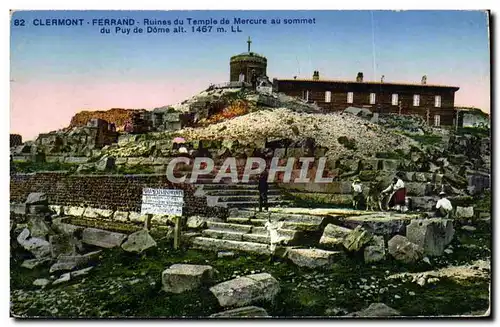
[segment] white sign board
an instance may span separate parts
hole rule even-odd
[[[184,202],[183,200],[184,194],[183,190],[171,189],[160,189],[144,188],[143,191],[141,209],[141,214],[154,214],[171,215],[182,216],[182,207]]]

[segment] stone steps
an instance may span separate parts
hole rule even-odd
[[[219,251],[220,250],[227,250],[238,251],[255,254],[266,255],[272,255],[268,244],[257,243],[253,242],[243,241],[238,241],[222,239],[206,238],[208,237],[195,237],[193,240],[193,247],[198,249]]]
[[[250,208],[255,207],[256,209],[259,205],[259,201],[253,201],[247,200],[249,201],[236,201],[220,202],[219,205],[220,206],[228,208]],[[268,205],[269,207],[282,206],[286,205],[291,202],[284,200],[271,200],[273,201],[268,201]]]
[[[256,188],[248,189],[229,188],[221,189],[212,189],[206,190],[208,195],[219,196],[254,196],[259,196],[259,192],[257,188],[255,187]],[[280,195],[281,193],[280,189],[275,188],[277,189],[270,189],[268,192],[268,196],[276,195]]]
[[[259,195],[257,194],[255,195],[225,195],[219,196],[219,202],[257,202],[258,205]],[[279,195],[268,195],[268,202],[277,202],[281,199],[281,195],[277,194]],[[213,195],[209,193],[210,196],[214,196]]]

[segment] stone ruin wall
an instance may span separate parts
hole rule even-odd
[[[142,197],[142,187],[175,189],[183,189],[185,205],[183,210],[185,216],[198,215],[213,215],[219,216],[224,215],[224,210],[207,206],[205,197],[194,196],[194,186],[190,184],[173,184],[168,181],[165,175],[71,175],[64,172],[43,172],[39,173],[10,175],[10,203],[24,203],[29,193],[36,192],[42,192],[47,194],[49,204],[54,205],[88,207],[118,211],[140,212]]]

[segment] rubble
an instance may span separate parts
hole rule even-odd
[[[442,255],[445,248],[453,239],[454,231],[452,219],[431,218],[429,219],[413,219],[406,229],[406,236],[409,241],[423,248],[425,254],[431,256],[438,256]]]
[[[180,293],[194,289],[211,282],[215,272],[211,266],[205,265],[179,264],[174,264],[162,272],[162,290],[166,292],[176,293]]]
[[[347,251],[355,252],[360,250],[371,241],[373,236],[367,231],[360,226],[358,226],[344,238],[343,244]]]
[[[128,252],[132,252],[141,253],[149,248],[156,247],[157,244],[153,238],[152,238],[147,230],[140,230],[128,236],[127,240],[121,245],[122,249]]]

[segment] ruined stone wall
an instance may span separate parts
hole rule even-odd
[[[168,181],[165,175],[73,175],[63,172],[44,172],[31,174],[12,174],[10,181],[10,201],[21,203],[25,201],[30,192],[42,192],[46,193],[50,204],[68,206],[84,206],[104,209],[140,212],[142,196],[142,188],[147,187],[157,188],[184,189],[184,212],[186,216],[195,215],[221,215],[220,208],[207,208],[205,197],[194,197],[194,186],[189,184],[173,184]]]

